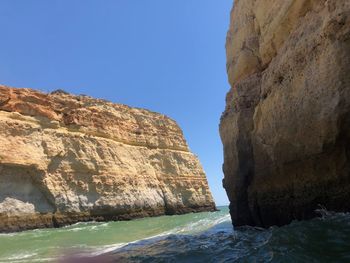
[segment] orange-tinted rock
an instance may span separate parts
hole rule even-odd
[[[163,115],[146,110],[134,108],[84,96],[76,96],[61,92],[46,94],[30,89],[17,89],[0,85],[0,231],[12,231],[32,228],[60,226],[80,221],[99,220],[123,220],[139,217],[202,211],[213,211],[215,207],[204,172],[197,157],[190,152],[182,133],[176,122]]]

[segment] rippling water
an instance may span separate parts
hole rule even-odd
[[[191,214],[176,216],[167,216],[123,222],[95,223],[81,223],[59,229],[44,229],[11,234],[0,234],[0,262],[57,262],[66,254],[74,254],[80,257],[94,257],[106,253],[117,262],[281,262],[350,262],[350,214],[336,214],[324,213],[323,217],[308,221],[296,222],[284,227],[275,227],[264,229],[246,227],[233,230],[227,208],[222,206],[220,212]]]

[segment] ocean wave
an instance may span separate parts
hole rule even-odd
[[[91,252],[85,253],[79,253],[80,256],[85,257],[92,257],[101,255],[115,251],[117,251],[128,246],[135,246],[133,245],[141,246],[149,241],[154,242],[158,242],[165,239],[169,236],[173,235],[189,233],[198,233],[209,229],[215,227],[215,226],[225,222],[229,222],[232,228],[230,215],[226,214],[221,216],[217,217],[201,219],[184,225],[184,226],[174,228],[170,230],[162,232],[161,233],[144,238],[124,243],[119,243],[98,247],[88,247]]]
[[[218,223],[208,230],[197,233],[174,233],[161,239],[153,239],[129,245],[115,251],[113,255],[117,260],[131,262],[216,262],[307,262],[350,262],[350,213],[327,213],[322,217],[307,221],[296,221],[287,226],[264,229],[253,227],[239,227],[233,231],[229,221],[225,217],[211,221]]]
[[[350,213],[323,212],[322,217],[307,221],[294,222],[287,226],[264,229],[253,227],[238,227],[233,230],[230,217],[227,209],[219,212],[192,214],[147,219],[135,221],[102,223],[80,223],[66,228],[29,231],[13,236],[0,236],[0,262],[26,263],[33,262],[53,262],[64,254],[85,258],[90,258],[108,255],[113,257],[116,261],[127,262],[221,262],[329,262],[337,260],[337,262],[350,262]],[[128,242],[121,235],[130,231],[141,231],[134,236],[135,240]],[[20,249],[16,250],[14,244],[22,244]],[[71,244],[66,244],[64,240],[70,240]],[[23,250],[28,242],[27,251]],[[78,229],[74,233],[73,229]]]
[[[168,232],[168,234],[188,234],[192,233],[193,234],[201,232],[209,229],[224,222],[231,222],[231,220],[230,215],[224,215],[224,216],[217,218],[210,218],[202,219],[198,221],[192,222],[184,226],[177,228],[174,229]]]
[[[161,241],[172,235],[196,233],[209,229],[216,225],[226,221],[231,221],[227,213],[214,212],[216,213],[206,213],[190,214],[179,216],[167,216],[159,218],[149,218],[126,222],[81,222],[68,226],[57,229],[39,229],[26,231],[18,233],[0,234],[0,243],[4,240],[7,244],[7,249],[4,247],[0,248],[0,262],[19,262],[23,263],[28,262],[50,262],[57,259],[60,255],[69,253],[69,250],[74,251],[75,255],[81,257],[94,257],[108,253],[112,253],[128,246],[138,246],[146,243],[150,240],[150,242]],[[118,228],[128,227],[132,232],[134,224],[141,232],[140,223],[144,220],[146,225],[150,224],[151,229],[143,228],[151,235],[141,238],[137,238],[128,242],[118,242],[118,236],[113,238],[113,233],[119,233]],[[82,235],[86,240],[86,242],[78,243],[73,242],[71,246],[63,240],[66,239],[75,239],[76,235]],[[94,233],[100,234],[101,239],[107,238],[100,245],[92,245],[91,238],[96,235]],[[28,251],[21,252],[10,243],[16,244],[18,242],[24,244],[28,243]],[[164,230],[159,233],[153,234],[159,227],[158,222],[162,222]],[[36,243],[38,247],[34,253],[31,249],[33,243]],[[179,225],[166,230],[166,228],[176,224]],[[1,258],[1,253],[8,255]],[[115,242],[108,243],[107,240]],[[151,228],[154,223],[154,229]],[[140,232],[141,236],[145,235]]]

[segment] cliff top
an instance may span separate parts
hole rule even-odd
[[[112,138],[129,144],[142,145],[153,148],[166,148],[185,151],[189,151],[181,130],[175,121],[164,115],[144,109],[130,107],[126,105],[113,103],[102,99],[97,99],[84,95],[73,95],[61,90],[57,90],[47,94],[28,88],[16,88],[0,85],[0,110],[10,112],[15,112],[38,119],[51,121],[52,125],[72,129],[99,137]]]

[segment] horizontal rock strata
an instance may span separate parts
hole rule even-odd
[[[30,89],[18,89],[0,85],[0,232],[5,232],[44,227],[56,227],[81,221],[124,220],[139,217],[215,210],[215,205],[209,190],[205,174],[197,157],[189,151],[181,130],[175,121],[163,115],[146,110],[134,108],[84,96],[74,96],[61,91],[46,94]]]
[[[221,120],[220,131],[224,149],[224,186],[230,200],[230,212],[235,225],[252,225],[265,226],[286,224],[295,219],[306,219],[315,216],[315,210],[322,207],[336,211],[350,211],[350,137],[350,0],[235,0],[231,16],[231,23],[227,38],[227,70],[231,89],[227,96],[226,109]]]

